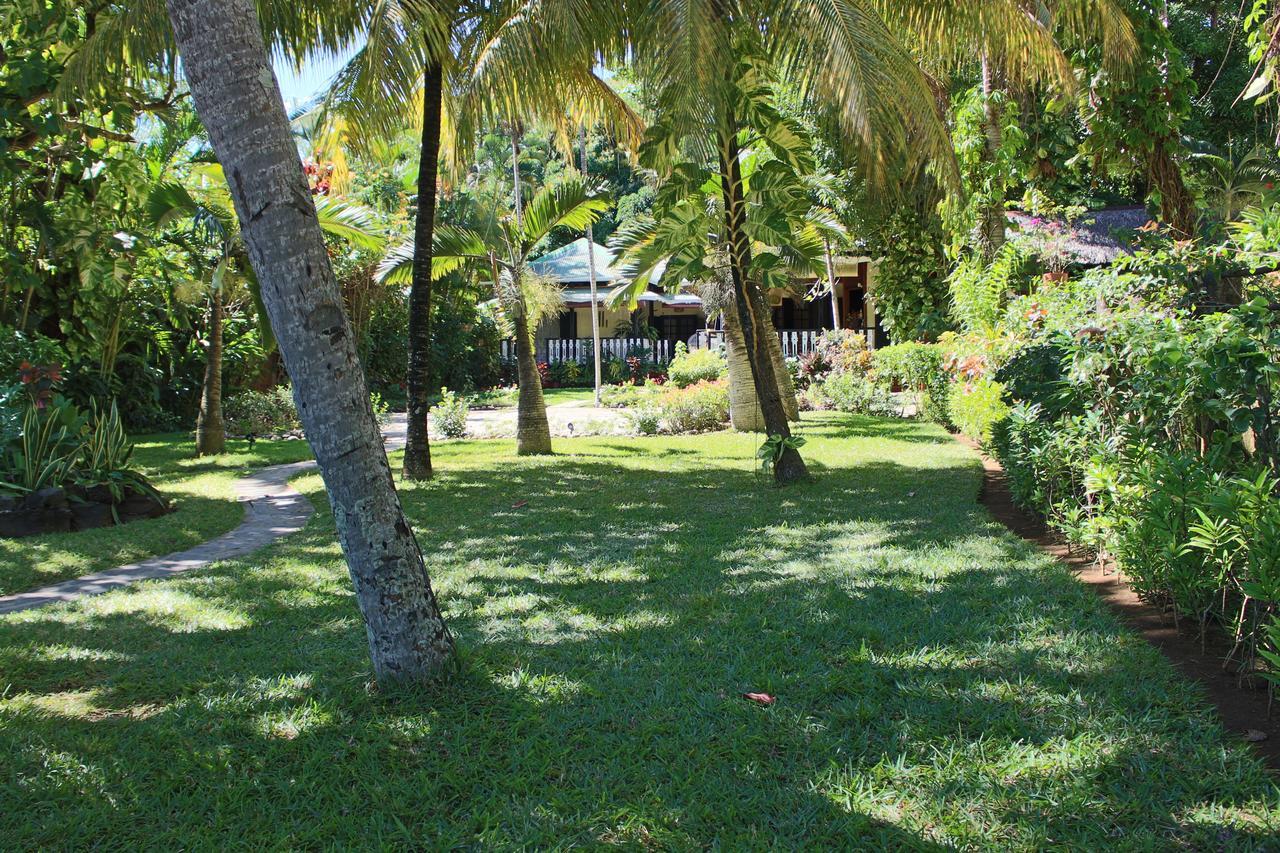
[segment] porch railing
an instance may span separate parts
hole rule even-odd
[[[799,357],[814,351],[817,340],[824,330],[818,329],[808,330],[779,330],[779,337],[784,357]],[[703,348],[724,346],[724,332],[720,330],[702,330],[689,341],[690,348]],[[855,330],[867,340],[869,348],[874,349],[878,344],[875,327]]]
[[[601,338],[600,348],[605,358],[625,359],[630,356],[639,356],[652,363],[667,365],[674,356],[674,342],[666,340],[653,341],[647,338],[629,337],[625,338]],[[586,363],[591,360],[593,342],[591,338],[558,338],[535,341],[535,359],[550,364],[572,361]],[[501,354],[504,359],[515,358],[515,340],[508,339],[501,342]]]

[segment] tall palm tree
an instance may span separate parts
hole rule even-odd
[[[1007,66],[1070,86],[1071,70],[1052,34],[1056,22],[1090,22],[1110,0],[1066,0],[1053,6],[1048,19],[1029,13],[1021,0],[787,0],[640,0],[629,7],[627,51],[653,88],[663,119],[676,136],[718,161],[723,179],[723,214],[736,304],[768,432],[784,438],[790,434],[777,385],[766,366],[768,353],[763,332],[768,315],[759,283],[748,279],[751,249],[744,231],[747,209],[741,169],[739,134],[743,124],[740,62],[742,55],[759,54],[796,86],[807,102],[831,108],[873,172],[898,152],[909,151],[916,157],[937,159],[953,175],[949,142],[921,61],[945,67],[972,61],[973,45],[979,43]],[[782,483],[807,475],[799,453],[789,447],[775,466],[775,478]]]
[[[409,289],[408,431],[403,474],[412,480],[430,477],[431,465],[427,421],[431,393],[430,364],[433,235],[439,160],[442,147],[455,170],[466,160],[477,131],[488,122],[518,125],[533,117],[563,125],[569,115],[581,121],[605,121],[624,138],[639,136],[639,120],[613,91],[593,73],[593,40],[571,38],[585,18],[581,0],[551,0],[547,2],[490,2],[483,0],[448,4],[427,0],[383,0],[370,6],[365,42],[335,78],[323,106],[330,138],[340,137],[359,147],[418,118],[421,134],[414,241],[416,253]]]
[[[589,227],[609,205],[608,200],[594,193],[581,177],[572,176],[541,188],[527,203],[516,207],[508,216],[494,217],[481,229],[442,225],[436,229],[432,271],[437,278],[464,267],[492,285],[496,299],[514,327],[519,383],[517,418],[517,452],[522,455],[551,453],[551,441],[542,386],[535,359],[533,336],[540,313],[531,292],[537,285],[528,267],[536,246],[557,226],[580,231]],[[416,253],[411,243],[392,250],[378,270],[380,280],[390,283],[403,283],[412,277]]]
[[[374,672],[379,682],[422,681],[442,672],[452,657],[454,644],[437,603],[421,553],[396,493],[351,330],[345,315],[319,223],[251,0],[170,0],[169,14],[195,104],[226,174],[248,257],[261,285],[262,299],[291,377],[300,417],[320,468],[365,625]]]

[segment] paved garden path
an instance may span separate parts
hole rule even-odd
[[[233,530],[184,551],[159,556],[22,593],[0,597],[0,615],[22,611],[99,594],[143,580],[163,578],[200,568],[218,561],[244,556],[303,528],[313,513],[312,504],[288,483],[293,478],[316,467],[313,460],[267,467],[235,481],[236,499],[247,504],[243,522]],[[626,426],[626,417],[616,410],[595,408],[587,403],[568,402],[547,406],[553,434],[563,435],[623,432]],[[515,434],[515,412],[514,408],[471,412],[468,418],[469,433],[479,438]],[[405,444],[406,424],[405,414],[393,415],[383,431],[388,449],[401,449]]]

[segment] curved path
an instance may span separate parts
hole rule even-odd
[[[314,459],[300,462],[270,466],[237,480],[234,485],[237,500],[246,504],[245,516],[240,525],[226,533],[188,549],[65,581],[22,593],[0,597],[0,615],[38,608],[102,593],[143,580],[164,578],[201,568],[215,562],[244,556],[303,528],[314,512],[312,504],[288,483],[291,479],[316,467]],[[405,416],[393,417],[384,430],[387,450],[402,448],[405,442]]]
[[[0,615],[33,609],[102,593],[143,580],[164,578],[201,568],[215,562],[244,556],[303,528],[314,511],[312,504],[289,484],[290,479],[316,467],[314,460],[267,467],[234,482],[236,499],[247,504],[244,520],[233,530],[183,551],[155,557],[18,594],[0,597]],[[596,409],[588,405],[566,403],[547,406],[555,435],[578,434],[613,431],[621,428],[625,418],[614,410]],[[467,423],[473,434],[485,436],[507,432],[514,435],[515,409],[498,413],[473,412]],[[393,415],[383,430],[387,450],[401,449],[406,442],[406,422],[404,414]]]

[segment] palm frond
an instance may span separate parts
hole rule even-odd
[[[568,177],[540,189],[525,207],[521,229],[521,241],[527,247],[534,246],[555,228],[561,226],[580,231],[592,225],[609,206],[609,200],[595,192],[579,177]]]

